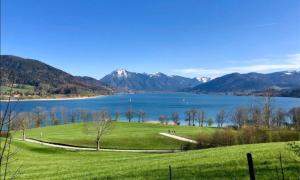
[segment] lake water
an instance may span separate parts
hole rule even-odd
[[[71,109],[80,108],[91,110],[97,110],[105,108],[111,113],[119,112],[122,113],[121,119],[125,120],[124,113],[130,108],[136,111],[141,110],[145,111],[147,113],[146,120],[157,120],[160,115],[170,116],[174,112],[178,112],[180,115],[180,119],[184,120],[184,112],[189,109],[194,108],[205,110],[208,117],[215,118],[217,112],[223,109],[227,112],[232,112],[236,106],[249,106],[252,104],[258,104],[262,102],[262,97],[244,96],[211,95],[205,95],[186,93],[143,93],[139,94],[118,94],[110,96],[105,96],[91,99],[77,100],[42,101],[23,101],[15,103],[17,111],[30,111],[37,107],[42,107],[48,110],[54,107],[58,108],[62,107]],[[300,98],[275,97],[273,101],[275,107],[281,107],[287,110],[293,107],[300,106]],[[1,108],[3,109],[5,103],[1,101]]]

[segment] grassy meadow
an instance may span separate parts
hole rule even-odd
[[[102,148],[129,149],[180,149],[186,143],[176,140],[161,135],[158,133],[164,132],[166,133],[170,130],[175,130],[176,134],[177,135],[189,138],[194,139],[201,133],[209,133],[214,132],[215,128],[200,127],[182,126],[168,126],[159,124],[141,123],[114,122],[111,129],[108,133],[104,135],[101,145]],[[91,147],[96,147],[95,139],[97,134],[94,132],[86,132],[83,123],[75,123],[77,124],[72,124],[52,126],[27,130],[26,135],[29,138],[33,138],[45,141],[52,142],[67,144],[71,145]],[[19,132],[14,136],[20,138],[21,138],[21,133]]]
[[[17,160],[10,164],[10,175],[20,167],[19,179],[24,179],[165,179],[169,179],[169,164],[172,168],[172,175],[173,179],[249,179],[247,166],[246,153],[251,152],[253,156],[257,179],[277,179],[277,173],[276,168],[279,168],[279,152],[282,156],[284,173],[286,179],[299,179],[300,165],[300,158],[287,149],[286,143],[272,143],[234,146],[176,153],[161,154],[155,153],[134,153],[112,152],[94,152],[74,151],[55,148],[15,140],[13,143],[13,149],[18,153],[14,156]]]
[[[244,145],[239,145],[174,153],[145,153],[88,151],[68,150],[40,145],[19,140],[21,136],[21,132],[16,132],[13,136],[14,138],[12,146],[15,153],[14,160],[9,167],[9,174],[11,175],[19,168],[20,173],[17,175],[21,179],[165,179],[169,179],[169,164],[172,168],[172,175],[173,179],[249,179],[246,154],[250,152],[253,156],[257,179],[277,179],[281,177],[279,158],[280,152],[282,156],[284,175],[286,179],[300,179],[300,157],[297,157],[293,152],[289,150],[286,142],[267,143]],[[216,128],[177,126],[168,126],[157,124],[136,123],[114,122],[111,131],[104,136],[102,148],[130,149],[179,149],[183,143],[173,139],[159,135],[158,132],[168,132],[168,130],[175,130],[177,135],[194,139],[201,133],[213,133]],[[85,134],[83,123],[75,124],[52,126],[27,130],[27,137],[39,139],[46,141],[92,147],[95,146],[95,134]],[[43,135],[41,138],[41,131]]]

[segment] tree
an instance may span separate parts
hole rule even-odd
[[[0,179],[14,179],[18,176],[19,169],[12,173],[11,177],[8,177],[7,173],[8,171],[12,172],[10,166],[13,162],[14,156],[17,152],[12,152],[11,147],[12,141],[11,128],[16,118],[15,114],[13,112],[13,108],[16,106],[11,104],[12,91],[13,87],[13,83],[9,85],[8,98],[7,102],[5,104],[1,105],[0,120]],[[12,79],[14,79],[13,76]]]
[[[191,125],[192,115],[192,114],[190,110],[186,111],[185,112],[185,121],[189,122],[188,123],[188,127],[189,126]]]
[[[126,117],[128,120],[128,122],[131,122],[132,118],[133,120],[134,114],[134,112],[130,107],[126,113]]]
[[[30,121],[30,113],[28,112],[22,112],[18,114],[15,121],[16,127],[15,129],[17,130],[21,130],[22,132],[22,139],[25,140],[26,138],[25,131],[28,129]]]
[[[249,113],[251,122],[254,126],[258,127],[263,124],[262,119],[262,115],[261,108],[258,106],[252,106],[250,109]]]
[[[146,113],[147,112],[145,112],[141,110],[141,111],[138,112],[138,122],[144,122],[145,121]]]
[[[198,114],[197,117],[198,119],[197,120],[199,124],[199,128],[200,126],[203,127],[204,123],[206,120],[206,115],[205,111],[201,110],[198,110]]]
[[[207,121],[207,126],[210,127],[211,127],[213,123],[213,119],[211,118],[210,117]]]
[[[118,121],[120,117],[120,113],[119,112],[115,112],[115,121]]]
[[[57,113],[56,108],[51,108],[50,113],[50,118],[53,126],[54,125],[58,125],[59,124],[57,118]]]
[[[273,119],[273,123],[271,123],[277,127],[280,127],[284,125],[285,123],[285,121],[287,113],[284,109],[280,108],[277,108],[274,113]]]
[[[62,107],[60,109],[59,107],[60,113],[60,117],[62,125],[63,124],[67,124],[68,123],[67,114],[67,109]]]
[[[272,104],[273,99],[272,98],[273,94],[273,90],[271,89],[267,89],[265,92],[264,96],[263,107],[263,112],[262,110],[264,123],[269,129],[272,125],[272,113],[273,109]]]
[[[89,118],[89,112],[88,111],[84,109],[80,109],[79,111],[80,113],[79,117],[80,115],[80,121],[83,122],[87,122]]]
[[[234,112],[232,116],[232,118],[234,122],[234,124],[235,124],[240,128],[244,125],[245,125],[248,120],[248,109],[244,107],[237,107]]]
[[[46,116],[46,110],[45,112],[44,108],[40,107],[38,107],[34,109],[32,113],[35,124],[35,126],[36,128],[41,127],[43,120],[45,120]]]
[[[112,123],[112,122],[111,118],[109,114],[106,110],[102,110],[98,112],[93,112],[92,115],[93,117],[91,122],[85,122],[85,126],[83,127],[87,128],[86,131],[87,132],[95,132],[96,134],[96,148],[98,152],[100,150],[100,146],[103,135],[109,131],[111,127]]]
[[[291,118],[292,123],[297,130],[300,130],[300,107],[295,107],[297,108],[292,108],[289,112],[290,120]]]
[[[171,118],[174,123],[174,124],[179,125],[180,123],[179,118],[179,114],[177,112],[173,112]]]
[[[197,115],[197,110],[195,109],[191,109],[190,111],[192,123],[193,126],[195,126],[195,123]]]
[[[159,122],[162,124],[167,124],[168,122],[167,123],[168,119],[165,115],[160,115],[159,118]]]
[[[219,112],[218,113],[216,117],[216,121],[218,125],[218,127],[222,127],[225,121],[225,117],[226,115],[224,110],[222,110]]]
[[[79,112],[75,109],[76,110],[73,109],[69,111],[69,117],[70,115],[69,119],[71,120],[71,123],[75,123],[76,121],[76,119],[78,119]]]

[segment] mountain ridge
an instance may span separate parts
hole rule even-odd
[[[21,84],[33,86],[35,90],[39,96],[45,96],[53,94],[67,94],[78,95],[83,94],[87,95],[102,94],[110,94],[113,90],[103,85],[102,85],[100,81],[90,77],[86,77],[74,76],[59,69],[42,62],[38,60],[25,58],[20,57],[12,55],[1,55],[0,61],[1,67],[0,65],[1,75],[0,82],[2,86],[6,86],[10,84]]]
[[[281,72],[276,72],[264,74],[260,73],[253,72],[244,74],[237,73],[233,73],[222,76],[214,79],[206,83],[194,87],[188,90],[194,92],[213,93],[218,93],[241,92],[247,92],[262,91],[268,88],[271,88],[279,90],[294,89],[300,88],[300,71],[279,71]]]
[[[154,74],[142,73],[132,72],[122,68],[121,69],[117,69],[100,79],[100,81],[113,87],[118,88],[129,90],[138,91],[177,91],[186,88],[190,88],[202,83],[202,82],[195,78],[191,78],[183,77],[178,75],[174,75],[170,76],[160,72],[152,73]]]

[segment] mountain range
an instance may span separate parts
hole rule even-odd
[[[99,80],[91,77],[83,76],[74,76],[61,70],[34,59],[27,59],[10,55],[0,55],[0,70],[1,74],[0,82],[2,87],[11,84],[15,84],[28,85],[34,88],[34,92],[40,96],[44,96],[56,94],[73,95],[89,95],[110,94],[117,91],[180,91],[200,93],[216,93],[251,94],[262,92],[269,87],[276,90],[278,96],[291,96],[300,97],[300,71],[284,71],[265,74],[259,73],[249,73],[245,74],[235,73],[229,74],[213,79],[207,77],[193,78],[189,78],[175,75],[171,76],[164,74],[160,72],[152,74],[131,72],[124,69],[118,69]]]
[[[214,79],[208,82],[194,87],[188,90],[193,92],[212,93],[218,93],[241,92],[249,92],[262,91],[268,88],[271,88],[279,91],[283,90],[287,90],[296,89],[300,88],[300,71],[283,71],[281,72],[277,72],[265,74],[257,73],[248,73],[246,74],[234,73],[222,76]]]
[[[125,90],[142,91],[179,91],[183,89],[190,88],[194,87],[205,82],[209,81],[209,78],[203,78],[205,77],[199,79],[195,78],[188,78],[180,76],[175,75],[173,76],[169,76],[160,72],[152,74],[142,73],[131,72],[124,69],[118,69],[102,78],[100,81],[112,87],[113,87]]]

